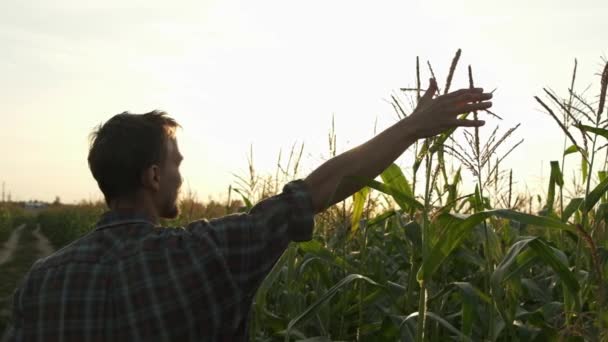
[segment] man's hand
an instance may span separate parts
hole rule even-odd
[[[470,120],[458,119],[457,115],[473,111],[487,109],[493,105],[488,101],[493,95],[483,92],[483,88],[463,89],[432,99],[437,89],[435,80],[431,79],[429,87],[413,113],[364,143],[329,160],[315,170],[304,180],[310,189],[314,211],[318,213],[358,191],[363,185],[349,177],[373,179],[383,171],[411,145],[418,139],[430,137],[456,127],[470,127],[481,126],[485,123],[480,120]]]
[[[479,88],[463,89],[433,98],[434,95],[437,91],[437,85],[435,79],[430,79],[430,84],[415,110],[409,117],[410,124],[414,126],[415,135],[417,139],[430,137],[434,136],[452,128],[463,127],[476,127],[485,125],[484,120],[472,120],[458,119],[457,116],[461,114],[473,111],[487,109],[492,106],[492,102],[486,101],[492,98],[492,93],[483,93],[483,88]]]

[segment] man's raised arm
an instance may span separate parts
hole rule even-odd
[[[392,163],[411,145],[418,139],[431,137],[452,128],[461,127],[472,127],[485,125],[483,120],[463,120],[456,118],[459,114],[490,108],[493,104],[488,101],[493,95],[489,93],[484,93],[482,88],[463,89],[447,94],[433,98],[437,88],[435,80],[431,78],[430,85],[413,113],[382,132],[370,140],[327,161],[315,170],[304,180],[310,189],[314,211],[318,213],[323,211],[332,205],[350,196],[361,188],[362,184],[347,177],[352,176],[374,179]]]

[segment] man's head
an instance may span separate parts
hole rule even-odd
[[[176,121],[168,116],[165,112],[154,111],[146,114],[133,114],[126,112],[116,115],[91,133],[90,147],[88,157],[88,163],[91,171],[105,197],[106,203],[111,207],[113,203],[122,202],[135,202],[144,200],[154,205],[159,217],[174,218],[179,214],[177,203],[177,197],[182,180],[179,170],[180,163],[183,158],[179,151],[175,135],[175,129],[180,126]]]

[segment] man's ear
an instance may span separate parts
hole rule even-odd
[[[157,165],[153,164],[147,168],[142,172],[141,181],[143,187],[149,189],[156,191],[160,191],[160,169]]]

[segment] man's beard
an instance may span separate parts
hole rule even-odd
[[[160,216],[164,218],[170,219],[174,219],[175,218],[180,214],[180,210],[177,204],[177,200],[173,200],[173,201],[168,202],[166,206],[164,206],[163,211],[162,211]]]

